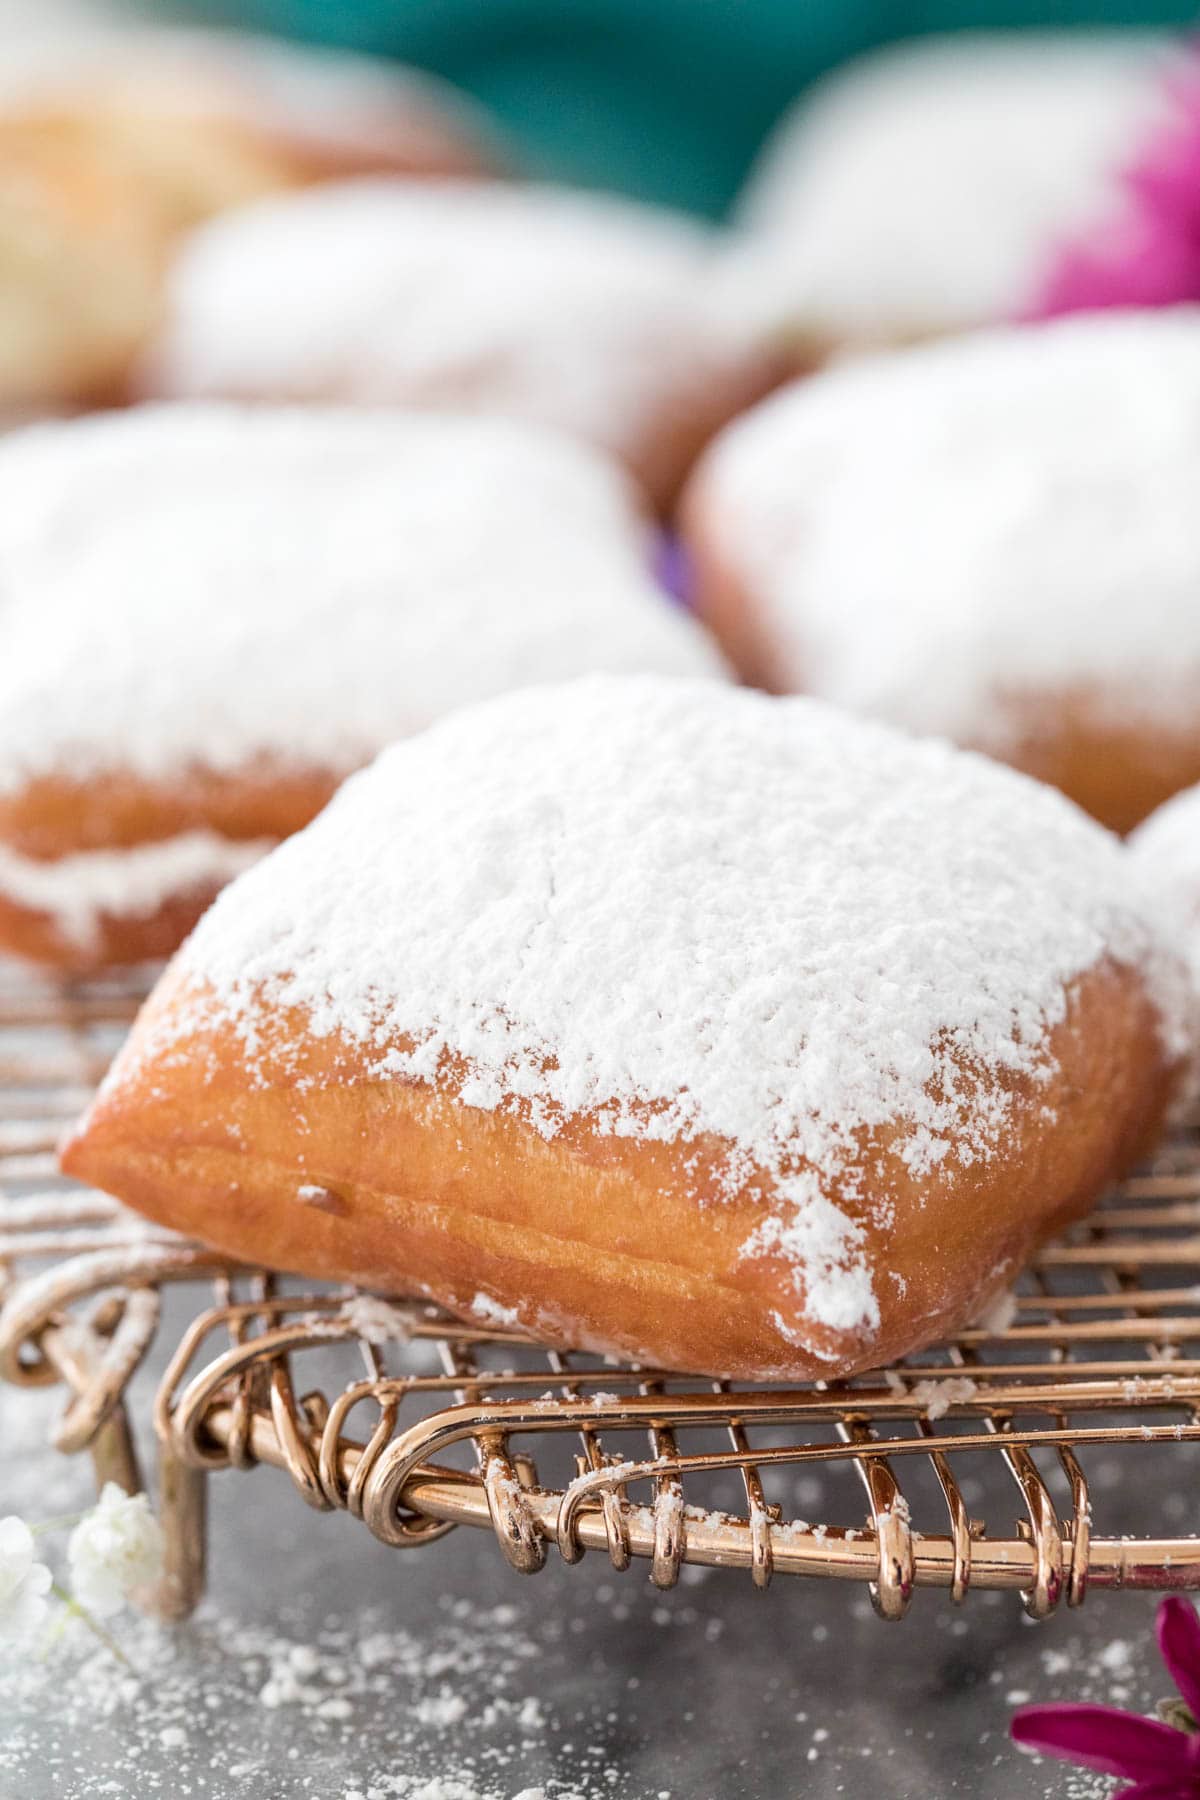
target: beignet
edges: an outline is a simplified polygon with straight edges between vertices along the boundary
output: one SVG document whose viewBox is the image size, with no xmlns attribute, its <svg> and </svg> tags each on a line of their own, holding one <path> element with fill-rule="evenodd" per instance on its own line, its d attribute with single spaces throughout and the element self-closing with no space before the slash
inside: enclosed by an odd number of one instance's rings
<svg viewBox="0 0 1200 1800">
<path fill-rule="evenodd" d="M 119 395 L 135 358 L 159 321 L 165 263 L 162 240 L 125 176 L 101 163 L 83 162 L 56 139 L 0 114 L 0 428 L 25 410 L 101 402 Z"/>
<path fill-rule="evenodd" d="M 168 954 L 226 879 L 275 841 L 309 822 L 351 768 L 457 705 L 527 683 L 599 670 L 724 675 L 701 628 L 669 604 L 652 577 L 653 536 L 621 471 L 586 446 L 509 421 L 218 406 L 160 408 L 31 428 L 0 445 L 0 946 L 71 969 Z"/>
<path fill-rule="evenodd" d="M 65 1169 L 165 1223 L 254 1262 L 431 1297 L 466 1317 L 509 1316 L 542 1339 L 720 1377 L 833 1376 L 905 1353 L 974 1317 L 1048 1234 L 1081 1214 L 1152 1132 L 1166 1102 L 1178 1043 L 1178 971 L 1161 950 L 1122 846 L 1049 788 L 939 742 L 914 740 L 806 700 L 778 700 L 713 683 L 601 678 L 517 694 L 458 713 L 353 777 L 318 820 L 226 890 L 163 977 L 63 1158 Z"/>
<path fill-rule="evenodd" d="M 0 49 L 0 406 L 13 409 L 33 402 L 94 404 L 121 395 L 133 360 L 159 322 L 165 266 L 179 233 L 220 212 L 308 182 L 375 171 L 480 175 L 493 160 L 487 134 L 469 104 L 437 81 L 349 55 L 309 51 L 234 34 L 111 27 L 85 32 Z"/>
<path fill-rule="evenodd" d="M 604 447 L 628 465 L 659 506 L 669 503 L 700 448 L 722 422 L 763 393 L 780 372 L 763 344 L 748 281 L 723 256 L 717 238 L 686 219 L 610 198 L 554 188 L 376 181 L 340 182 L 245 209 L 194 234 L 173 266 L 165 329 L 146 360 L 146 390 L 168 397 L 216 396 L 466 408 L 545 421 Z"/>
<path fill-rule="evenodd" d="M 882 346 L 1022 316 L 1033 303 L 1059 249 L 1103 225 L 1118 210 L 1120 174 L 1168 108 L 1169 41 L 1127 33 L 963 33 L 893 46 L 849 63 L 805 94 L 772 135 L 749 180 L 741 207 L 747 234 L 763 256 L 764 279 L 774 291 L 777 312 L 798 340 L 837 349 Z"/>
<path fill-rule="evenodd" d="M 1129 839 L 1129 849 L 1161 911 L 1165 933 L 1172 948 L 1186 964 L 1191 980 L 1189 1026 L 1189 1069 L 1184 1102 L 1193 1109 L 1200 1103 L 1200 787 L 1192 787 L 1173 797 L 1141 824 Z"/>
<path fill-rule="evenodd" d="M 697 607 L 744 677 L 775 691 L 805 691 L 918 731 L 945 735 L 1050 781 L 1115 830 L 1128 830 L 1171 793 L 1200 779 L 1200 307 L 1113 315 L 973 335 L 843 365 L 783 391 L 722 433 L 694 475 L 683 509 Z"/>
</svg>

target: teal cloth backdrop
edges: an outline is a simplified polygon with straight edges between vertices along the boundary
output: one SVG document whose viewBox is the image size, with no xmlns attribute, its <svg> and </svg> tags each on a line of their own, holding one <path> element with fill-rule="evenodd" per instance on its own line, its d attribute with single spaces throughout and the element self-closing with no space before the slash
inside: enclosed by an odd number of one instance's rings
<svg viewBox="0 0 1200 1800">
<path fill-rule="evenodd" d="M 207 15 L 305 38 L 392 55 L 439 73 L 479 98 L 502 120 L 531 169 L 560 178 L 607 186 L 719 215 L 735 193 L 754 152 L 777 115 L 806 84 L 848 56 L 902 36 L 961 28 L 1186 25 L 1195 18 L 1196 0 L 1062 0 L 1052 5 L 1045 0 L 912 0 L 618 0 L 227 0 Z"/>
</svg>

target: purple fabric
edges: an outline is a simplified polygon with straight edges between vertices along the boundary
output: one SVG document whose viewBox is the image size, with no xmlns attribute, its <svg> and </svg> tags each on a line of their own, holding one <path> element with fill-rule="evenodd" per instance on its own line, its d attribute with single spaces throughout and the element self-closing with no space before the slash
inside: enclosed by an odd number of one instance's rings
<svg viewBox="0 0 1200 1800">
<path fill-rule="evenodd" d="M 652 565 L 656 581 L 677 604 L 686 610 L 692 610 L 692 579 L 689 559 L 682 543 L 674 534 L 664 531 L 659 534 Z"/>
</svg>

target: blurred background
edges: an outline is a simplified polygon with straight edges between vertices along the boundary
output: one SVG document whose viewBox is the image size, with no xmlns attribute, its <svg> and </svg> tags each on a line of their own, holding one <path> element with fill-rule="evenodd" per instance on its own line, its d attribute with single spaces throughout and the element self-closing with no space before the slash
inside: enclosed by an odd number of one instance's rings
<svg viewBox="0 0 1200 1800">
<path fill-rule="evenodd" d="M 507 129 L 530 173 L 609 187 L 718 218 L 729 208 L 760 144 L 787 105 L 808 85 L 850 57 L 904 38 L 962 30 L 1137 28 L 1188 25 L 1197 15 L 1192 0 L 1017 0 L 1001 5 L 989 0 L 761 0 L 236 0 L 190 8 L 169 3 L 142 10 L 161 24 L 168 16 L 245 27 L 395 58 L 440 75 L 479 99 Z M 7 0 L 0 21 L 25 15 L 45 30 L 58 7 L 49 0 Z"/>
</svg>

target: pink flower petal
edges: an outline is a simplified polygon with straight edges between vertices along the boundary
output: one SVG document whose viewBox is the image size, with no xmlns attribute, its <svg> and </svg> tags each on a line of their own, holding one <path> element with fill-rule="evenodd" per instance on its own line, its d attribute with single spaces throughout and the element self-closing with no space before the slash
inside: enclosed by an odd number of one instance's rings
<svg viewBox="0 0 1200 1800">
<path fill-rule="evenodd" d="M 1200 1617 L 1190 1602 L 1177 1595 L 1163 1599 L 1157 1614 L 1156 1631 L 1160 1654 L 1181 1696 L 1196 1719 L 1200 1722 Z"/>
<path fill-rule="evenodd" d="M 1010 1727 L 1014 1741 L 1045 1754 L 1105 1773 L 1138 1781 L 1164 1781 L 1194 1778 L 1198 1771 L 1191 1747 L 1199 1741 L 1163 1723 L 1103 1706 L 1083 1704 L 1049 1704 L 1024 1707 L 1015 1714 Z"/>
<path fill-rule="evenodd" d="M 1182 1787 L 1178 1779 L 1170 1778 L 1163 1780 L 1154 1779 L 1118 1789 L 1113 1800 L 1193 1800 L 1200 1795 L 1200 1787 L 1190 1782 Z"/>
<path fill-rule="evenodd" d="M 1162 306 L 1200 299 L 1200 44 L 1165 84 L 1172 115 L 1146 140 L 1120 178 L 1123 201 L 1093 238 L 1064 243 L 1048 268 L 1026 318 L 1035 320 L 1073 311 L 1089 311 L 1112 306 Z"/>
</svg>

